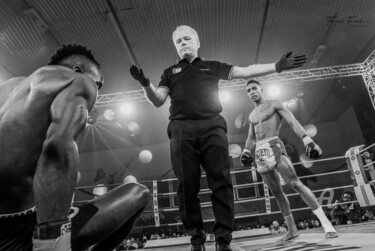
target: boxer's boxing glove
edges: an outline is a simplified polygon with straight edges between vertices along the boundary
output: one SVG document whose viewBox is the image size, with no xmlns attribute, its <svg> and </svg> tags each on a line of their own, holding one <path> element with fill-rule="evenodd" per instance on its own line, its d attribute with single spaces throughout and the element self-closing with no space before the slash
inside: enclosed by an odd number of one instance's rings
<svg viewBox="0 0 375 251">
<path fill-rule="evenodd" d="M 250 149 L 246 148 L 244 148 L 244 149 L 240 156 L 240 160 L 243 167 L 247 167 L 251 166 L 251 165 L 253 161 L 253 156 L 252 158 Z"/>
<path fill-rule="evenodd" d="M 309 136 L 305 135 L 302 138 L 302 140 L 305 146 L 306 154 L 307 157 L 313 159 L 320 158 L 322 155 L 322 150 Z"/>
</svg>

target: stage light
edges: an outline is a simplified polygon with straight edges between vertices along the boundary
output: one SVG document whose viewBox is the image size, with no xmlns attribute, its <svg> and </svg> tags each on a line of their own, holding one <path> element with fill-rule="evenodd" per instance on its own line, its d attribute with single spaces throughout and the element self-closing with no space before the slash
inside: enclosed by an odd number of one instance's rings
<svg viewBox="0 0 375 251">
<path fill-rule="evenodd" d="M 138 157 L 140 162 L 144 164 L 146 164 L 150 162 L 151 162 L 152 158 L 152 154 L 151 152 L 147 150 L 144 150 L 140 152 Z"/>
<path fill-rule="evenodd" d="M 95 124 L 97 121 L 97 113 L 98 113 L 97 109 L 93 109 L 89 114 L 87 119 L 87 123 L 90 124 Z"/>
<path fill-rule="evenodd" d="M 96 116 L 89 116 L 87 120 L 87 123 L 91 125 L 96 123 L 97 121 Z"/>
<path fill-rule="evenodd" d="M 248 122 L 248 119 L 246 115 L 242 113 L 241 113 L 236 117 L 235 122 L 235 127 L 239 129 L 240 129 L 246 126 Z"/>
<path fill-rule="evenodd" d="M 125 114 L 129 114 L 133 111 L 133 107 L 132 104 L 128 103 L 123 103 L 125 104 L 122 104 L 120 108 L 122 113 Z"/>
<path fill-rule="evenodd" d="M 230 93 L 226 91 L 219 91 L 219 98 L 221 102 L 226 102 L 230 100 Z"/>
<path fill-rule="evenodd" d="M 285 107 L 287 107 L 290 111 L 295 112 L 297 110 L 298 106 L 297 100 L 296 99 L 292 99 L 284 102 Z"/>
<path fill-rule="evenodd" d="M 301 99 L 305 96 L 304 92 L 300 91 L 298 91 L 296 95 L 297 98 Z"/>
<path fill-rule="evenodd" d="M 311 159 L 307 157 L 305 153 L 304 153 L 300 155 L 300 160 L 302 163 L 302 164 L 305 168 L 309 168 L 313 166 L 313 162 L 309 162 L 307 161 L 312 161 Z"/>
<path fill-rule="evenodd" d="M 228 148 L 229 152 L 229 155 L 233 158 L 238 158 L 241 154 L 242 150 L 240 146 L 237 144 L 230 144 Z"/>
<path fill-rule="evenodd" d="M 135 176 L 129 175 L 127 176 L 123 179 L 123 184 L 132 183 L 137 183 L 137 180 Z"/>
<path fill-rule="evenodd" d="M 303 126 L 308 136 L 312 137 L 316 136 L 317 132 L 317 128 L 316 126 L 312 124 L 308 124 L 308 125 Z"/>
<path fill-rule="evenodd" d="M 81 174 L 79 170 L 77 173 L 77 177 L 76 184 L 78 184 L 79 183 L 81 179 Z"/>
<path fill-rule="evenodd" d="M 140 133 L 140 128 L 139 124 L 133 121 L 130 121 L 127 125 L 128 130 L 131 136 L 132 134 L 136 135 L 139 135 Z"/>
<path fill-rule="evenodd" d="M 105 194 L 106 192 L 107 194 L 108 189 L 109 188 L 103 185 L 105 184 L 98 184 L 95 188 L 94 186 L 93 193 L 95 198 L 96 198 Z"/>
<path fill-rule="evenodd" d="M 114 119 L 115 115 L 114 111 L 110 109 L 106 109 L 103 114 L 104 118 L 109 121 L 115 120 Z"/>
<path fill-rule="evenodd" d="M 271 97 L 277 97 L 280 93 L 281 92 L 279 87 L 275 85 L 272 86 L 271 85 L 268 89 L 268 92 Z"/>
</svg>

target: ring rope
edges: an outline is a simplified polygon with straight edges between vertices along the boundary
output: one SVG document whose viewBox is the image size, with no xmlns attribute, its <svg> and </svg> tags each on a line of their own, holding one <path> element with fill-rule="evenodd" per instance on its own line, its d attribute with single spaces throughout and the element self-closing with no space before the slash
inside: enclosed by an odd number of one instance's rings
<svg viewBox="0 0 375 251">
<path fill-rule="evenodd" d="M 281 213 L 281 211 L 279 210 L 277 211 L 273 211 L 269 213 L 259 213 L 244 215 L 238 215 L 234 217 L 236 219 L 252 217 L 263 216 L 273 214 Z M 172 226 L 183 225 L 183 223 L 182 222 L 178 222 L 176 223 L 166 223 L 160 224 L 161 228 L 163 226 Z M 291 209 L 291 212 L 306 210 L 310 210 L 310 207 L 305 207 L 301 208 Z M 332 203 L 330 204 L 324 205 L 320 205 L 323 207 L 327 207 L 334 206 L 340 204 L 344 204 L 342 203 Z M 212 222 L 216 220 L 214 219 L 205 219 L 207 220 L 203 220 L 203 222 Z M 141 226 L 141 228 L 150 227 L 155 227 L 154 225 L 151 225 L 147 226 Z M 354 203 L 359 202 L 356 200 L 352 200 L 354 201 L 350 201 L 350 203 Z"/>
<path fill-rule="evenodd" d="M 342 159 L 346 157 L 344 156 L 338 156 L 340 157 L 335 157 L 323 159 L 308 161 L 293 163 L 292 164 L 294 165 L 306 163 L 310 163 L 326 161 L 333 160 Z M 110 187 L 119 186 L 123 184 L 124 183 L 117 183 L 113 184 L 101 185 L 92 186 L 94 185 L 86 186 L 81 186 L 75 188 L 77 189 L 84 189 L 96 187 Z M 254 167 L 252 168 L 240 170 L 231 171 L 230 173 L 232 174 L 237 173 L 241 173 L 248 172 L 256 170 Z M 173 178 L 163 179 L 159 180 L 160 182 L 173 181 L 178 179 L 175 177 Z M 144 181 L 140 181 L 139 183 L 151 183 L 154 181 L 152 180 L 148 180 Z M 205 177 L 206 175 L 207 174 L 202 174 L 202 177 Z M 298 177 L 301 178 L 305 178 L 303 177 Z"/>
<path fill-rule="evenodd" d="M 371 165 L 375 164 L 375 161 L 371 162 L 363 166 L 363 168 L 367 167 Z"/>
<path fill-rule="evenodd" d="M 302 176 L 298 178 L 301 179 L 313 177 L 327 175 L 331 174 L 335 174 L 349 172 L 349 170 L 342 170 L 340 171 L 328 172 L 317 174 Z"/>
<path fill-rule="evenodd" d="M 349 172 L 349 170 L 342 170 L 340 171 L 328 172 L 324 173 L 309 175 L 299 177 L 299 179 L 303 179 L 307 178 L 320 176 L 327 175 L 343 173 Z M 251 183 L 234 185 L 233 184 L 233 188 L 244 188 L 252 186 L 257 185 L 263 184 L 263 182 L 255 182 Z M 165 193 L 159 193 L 158 196 L 164 196 L 177 195 L 177 192 L 169 192 Z M 201 189 L 199 193 L 199 194 L 203 193 L 207 193 L 211 192 L 211 189 L 207 188 L 205 189 Z"/>
<path fill-rule="evenodd" d="M 327 172 L 323 173 L 310 175 L 300 176 L 299 179 L 303 179 L 313 177 L 327 175 L 350 172 L 348 171 L 350 170 L 343 170 L 339 171 Z M 233 184 L 233 188 L 243 188 L 252 186 L 257 185 L 263 184 L 263 182 L 255 182 L 251 183 L 234 185 Z M 116 186 L 117 184 L 109 184 L 107 185 L 103 184 L 104 185 L 100 184 L 101 185 L 93 186 L 81 186 L 76 188 L 77 190 L 84 189 L 92 188 L 97 187 L 105 187 Z M 177 192 L 169 192 L 165 193 L 159 193 L 158 196 L 164 196 L 177 195 Z M 202 189 L 201 188 L 200 193 L 208 193 L 212 191 L 208 188 L 204 189 Z M 122 185 L 122 183 L 120 183 L 117 185 Z M 249 170 L 247 169 L 246 171 L 248 172 Z"/>
<path fill-rule="evenodd" d="M 374 146 L 375 146 L 375 143 L 373 143 L 373 144 L 365 148 L 358 152 L 361 153 L 365 151 Z"/>
<path fill-rule="evenodd" d="M 300 162 L 294 163 L 291 164 L 295 165 L 299 164 L 312 163 L 326 161 L 341 159 L 345 159 L 347 157 L 343 156 L 337 156 L 339 157 L 335 157 L 322 159 L 307 161 Z"/>
<path fill-rule="evenodd" d="M 240 200 L 234 201 L 234 204 L 238 204 L 255 201 L 265 200 L 265 197 L 260 197 L 262 198 L 257 198 Z M 159 213 L 160 211 L 164 212 L 177 211 L 180 209 L 177 207 L 173 208 L 159 208 Z M 353 185 L 345 185 L 347 186 L 342 186 L 331 188 L 334 189 L 339 189 L 352 188 L 355 186 Z M 201 208 L 213 206 L 212 205 L 212 202 L 205 202 L 201 203 Z M 285 195 L 288 197 L 299 195 L 298 193 L 290 193 Z M 314 192 L 321 192 L 325 190 L 326 188 L 322 189 L 311 191 Z M 153 210 L 146 210 L 143 212 L 153 212 Z M 268 197 L 273 199 L 276 197 L 272 196 L 270 196 Z"/>
<path fill-rule="evenodd" d="M 311 163 L 327 161 L 335 160 L 340 159 L 344 159 L 347 157 L 343 156 L 337 156 L 339 157 L 334 157 L 322 159 L 307 161 L 300 162 L 294 163 L 291 164 L 293 165 L 297 165 L 307 163 Z M 251 167 L 251 168 L 240 170 L 235 170 L 230 172 L 230 174 L 246 172 L 252 171 L 257 169 L 255 167 Z M 175 177 L 171 178 L 170 178 L 159 180 L 160 182 L 173 181 L 177 180 L 177 178 Z M 202 173 L 201 177 L 205 177 L 207 175 L 204 173 Z M 151 182 L 150 180 L 149 182 Z"/>
</svg>

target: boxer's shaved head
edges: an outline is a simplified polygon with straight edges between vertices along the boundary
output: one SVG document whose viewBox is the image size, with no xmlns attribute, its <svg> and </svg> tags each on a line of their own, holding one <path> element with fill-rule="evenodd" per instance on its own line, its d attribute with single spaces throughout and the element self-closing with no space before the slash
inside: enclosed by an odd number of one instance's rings
<svg viewBox="0 0 375 251">
<path fill-rule="evenodd" d="M 260 82 L 259 82 L 255 80 L 250 80 L 247 82 L 247 86 L 251 84 L 256 84 L 261 86 Z"/>
</svg>

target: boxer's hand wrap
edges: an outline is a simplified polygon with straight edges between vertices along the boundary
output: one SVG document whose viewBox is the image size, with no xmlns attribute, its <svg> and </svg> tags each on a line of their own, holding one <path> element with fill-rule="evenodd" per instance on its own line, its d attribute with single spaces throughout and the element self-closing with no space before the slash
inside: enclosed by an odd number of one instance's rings
<svg viewBox="0 0 375 251">
<path fill-rule="evenodd" d="M 139 81 L 142 86 L 145 87 L 149 86 L 150 84 L 150 82 L 148 78 L 146 78 L 143 72 L 143 70 L 134 65 L 133 64 L 130 68 L 130 72 L 132 76 L 135 80 Z"/>
<path fill-rule="evenodd" d="M 308 158 L 315 159 L 320 158 L 322 155 L 322 151 L 321 149 L 309 136 L 305 135 L 302 138 L 304 145 L 305 145 L 306 155 Z"/>
<path fill-rule="evenodd" d="M 276 68 L 276 72 L 281 73 L 282 71 L 296 68 L 300 67 L 307 62 L 307 58 L 306 55 L 299 55 L 293 56 L 291 57 L 292 52 L 287 52 L 289 53 L 284 54 L 279 61 L 280 62 L 277 62 L 275 66 Z"/>
<path fill-rule="evenodd" d="M 243 167 L 247 167 L 251 166 L 251 165 L 253 161 L 253 156 L 252 158 L 250 149 L 246 148 L 244 148 L 244 149 L 240 156 L 240 160 Z"/>
</svg>

